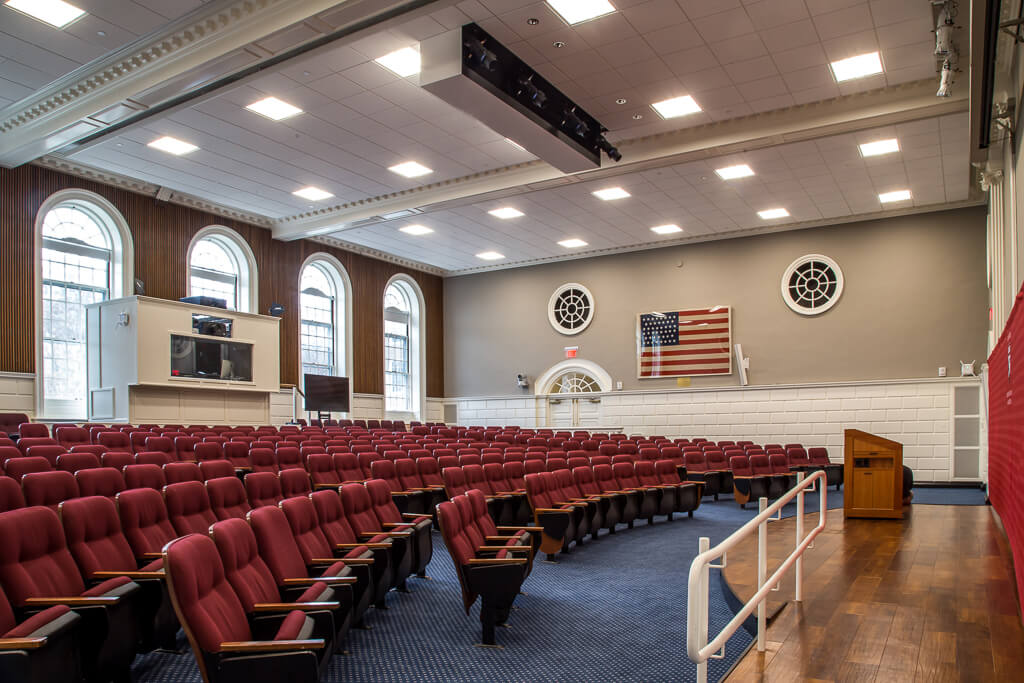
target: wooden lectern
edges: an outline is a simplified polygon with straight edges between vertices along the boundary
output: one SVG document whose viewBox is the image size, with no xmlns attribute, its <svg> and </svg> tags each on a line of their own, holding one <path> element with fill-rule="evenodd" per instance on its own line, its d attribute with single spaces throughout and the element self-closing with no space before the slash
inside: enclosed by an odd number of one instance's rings
<svg viewBox="0 0 1024 683">
<path fill-rule="evenodd" d="M 876 435 L 853 429 L 845 429 L 844 512 L 846 518 L 902 518 L 902 482 L 903 478 L 902 455 L 902 444 Z"/>
</svg>

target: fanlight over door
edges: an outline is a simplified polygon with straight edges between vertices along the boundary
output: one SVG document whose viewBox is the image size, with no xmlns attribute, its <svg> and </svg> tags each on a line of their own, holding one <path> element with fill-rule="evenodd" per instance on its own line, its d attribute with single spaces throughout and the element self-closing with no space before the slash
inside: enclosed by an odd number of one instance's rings
<svg viewBox="0 0 1024 683">
<path fill-rule="evenodd" d="M 585 395 L 599 393 L 602 389 L 597 379 L 586 373 L 576 370 L 570 370 L 556 377 L 549 390 L 547 423 L 552 427 L 576 428 L 580 427 L 597 426 L 600 422 L 600 398 L 596 396 L 589 397 Z"/>
</svg>

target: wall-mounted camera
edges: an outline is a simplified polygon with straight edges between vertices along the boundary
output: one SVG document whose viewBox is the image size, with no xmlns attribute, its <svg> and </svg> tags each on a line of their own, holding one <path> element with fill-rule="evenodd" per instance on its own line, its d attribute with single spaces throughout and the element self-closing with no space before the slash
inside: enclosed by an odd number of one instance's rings
<svg viewBox="0 0 1024 683">
<path fill-rule="evenodd" d="M 527 376 L 523 374 L 517 374 L 517 385 L 522 388 L 529 388 L 529 382 Z"/>
</svg>

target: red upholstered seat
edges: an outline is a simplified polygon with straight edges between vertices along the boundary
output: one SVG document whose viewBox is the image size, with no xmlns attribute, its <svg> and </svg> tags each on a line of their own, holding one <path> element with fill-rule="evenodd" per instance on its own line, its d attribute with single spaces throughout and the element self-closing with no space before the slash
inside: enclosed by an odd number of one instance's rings
<svg viewBox="0 0 1024 683">
<path fill-rule="evenodd" d="M 134 462 L 137 464 L 155 465 L 161 467 L 170 463 L 174 462 L 173 458 L 167 453 L 160 451 L 144 451 L 134 455 Z M 183 464 L 193 464 L 184 461 Z"/>
<path fill-rule="evenodd" d="M 296 683 L 312 683 L 319 681 L 331 653 L 330 644 L 323 640 L 307 638 L 314 633 L 314 619 L 297 610 L 289 612 L 274 632 L 265 635 L 261 645 L 253 644 L 241 651 L 224 651 L 225 642 L 250 643 L 256 639 L 241 602 L 225 575 L 223 564 L 213 540 L 205 535 L 196 534 L 179 539 L 168 545 L 164 552 L 167 578 L 178 615 L 185 630 L 204 679 L 212 683 L 280 681 L 287 680 Z M 288 646 L 273 645 L 273 641 L 292 641 Z"/>
<path fill-rule="evenodd" d="M 130 488 L 118 494 L 116 502 L 123 532 L 137 559 L 154 559 L 154 555 L 158 556 L 163 546 L 178 535 L 168 517 L 167 511 L 161 492 L 150 488 Z"/>
<path fill-rule="evenodd" d="M 25 439 L 19 442 L 19 446 L 25 455 L 31 457 L 41 457 L 45 458 L 57 469 L 57 459 L 68 451 L 64 447 L 55 443 L 47 444 L 27 445 L 26 442 L 30 440 Z"/>
<path fill-rule="evenodd" d="M 417 470 L 425 486 L 446 486 L 441 473 L 438 462 L 433 457 L 423 457 L 415 459 Z"/>
<path fill-rule="evenodd" d="M 770 464 L 758 461 L 759 469 L 767 469 L 761 473 L 755 472 L 749 459 L 745 456 L 732 456 L 729 461 L 733 479 L 734 495 L 735 500 L 744 508 L 747 502 L 769 496 L 771 485 Z M 754 456 L 760 458 L 766 456 Z"/>
<path fill-rule="evenodd" d="M 168 517 L 177 534 L 181 536 L 191 533 L 206 534 L 209 528 L 217 519 L 214 513 L 205 486 L 200 482 L 192 481 L 167 484 L 163 491 Z"/>
<path fill-rule="evenodd" d="M 0 476 L 0 513 L 25 507 L 25 501 L 23 493 L 18 481 L 8 476 Z"/>
<path fill-rule="evenodd" d="M 130 445 L 132 453 L 137 453 L 143 451 L 156 451 L 169 452 L 167 448 L 166 438 L 149 431 L 134 431 L 129 434 Z M 162 440 L 156 442 L 153 448 L 146 447 L 146 441 L 151 437 L 158 437 Z"/>
<path fill-rule="evenodd" d="M 103 452 L 100 457 L 102 467 L 111 467 L 123 471 L 125 467 L 136 463 L 131 453 L 117 452 Z M 103 448 L 96 445 L 95 448 Z"/>
<path fill-rule="evenodd" d="M 79 681 L 82 677 L 80 648 L 78 634 L 81 627 L 81 618 L 64 605 L 49 607 L 19 623 L 6 596 L 0 588 L 0 672 L 4 672 L 4 680 L 13 683 L 35 683 L 45 681 Z M 33 642 L 32 646 L 17 647 L 12 639 L 26 639 Z"/>
<path fill-rule="evenodd" d="M 382 534 L 392 539 L 391 563 L 394 574 L 394 581 L 401 587 L 409 575 L 418 568 L 417 559 L 417 540 L 413 537 L 413 529 L 405 525 L 385 526 L 377 516 L 369 491 L 363 484 L 346 484 L 341 487 L 340 496 L 345 518 L 359 540 L 373 542 L 381 540 Z"/>
<path fill-rule="evenodd" d="M 74 477 L 71 473 L 63 471 L 51 471 L 47 472 L 35 472 L 27 474 L 22 478 L 22 488 L 27 506 L 46 506 L 56 510 L 59 503 L 79 496 L 78 487 Z"/>
<path fill-rule="evenodd" d="M 139 586 L 124 577 L 106 580 L 88 589 L 67 547 L 64 532 L 56 512 L 42 507 L 27 507 L 0 515 L 0 567 L 0 583 L 15 609 L 26 608 L 28 598 L 79 598 L 100 597 L 109 598 L 108 604 L 97 605 L 98 609 L 82 609 L 82 662 L 85 675 L 90 680 L 105 680 L 126 675 L 136 649 L 136 622 L 134 616 Z"/>
<path fill-rule="evenodd" d="M 312 486 L 308 473 L 303 469 L 287 469 L 281 471 L 278 476 L 280 482 L 282 495 L 286 499 L 300 496 L 305 498 L 312 490 Z"/>
<path fill-rule="evenodd" d="M 186 435 L 184 436 L 177 436 L 173 438 L 175 460 L 180 461 L 194 461 L 196 457 L 194 452 L 195 446 L 202 442 L 199 437 Z"/>
<path fill-rule="evenodd" d="M 54 430 L 54 435 L 60 445 L 69 450 L 76 445 L 86 445 L 90 444 L 89 432 L 85 429 L 75 426 L 62 426 Z"/>
<path fill-rule="evenodd" d="M 18 457 L 5 460 L 3 464 L 6 475 L 14 479 L 20 483 L 23 477 L 27 474 L 32 473 L 53 471 L 53 466 L 47 459 L 40 457 Z"/>
<path fill-rule="evenodd" d="M 277 459 L 273 450 L 261 448 L 251 448 L 248 454 L 248 462 L 252 473 L 271 473 L 276 475 L 278 471 Z"/>
<path fill-rule="evenodd" d="M 219 478 L 230 478 L 237 479 L 236 475 L 236 471 L 232 464 L 226 460 L 201 460 L 198 464 L 201 477 L 203 481 L 207 481 Z"/>
<path fill-rule="evenodd" d="M 188 462 L 171 462 L 163 466 L 164 475 L 168 485 L 176 483 L 187 482 L 203 482 L 201 471 L 196 463 Z"/>
<path fill-rule="evenodd" d="M 299 449 L 291 446 L 279 446 L 276 451 L 277 466 L 279 470 L 296 469 L 303 469 L 301 455 Z"/>
<path fill-rule="evenodd" d="M 334 463 L 332 455 L 324 453 L 309 455 L 306 461 L 306 466 L 313 488 L 336 488 L 340 485 L 341 481 L 337 471 L 334 467 Z"/>
<path fill-rule="evenodd" d="M 97 468 L 101 467 L 100 458 L 93 454 L 89 453 L 65 453 L 57 456 L 56 468 L 73 474 L 79 470 L 93 468 Z"/>
<path fill-rule="evenodd" d="M 211 460 L 216 461 L 224 460 L 224 450 L 220 443 L 203 441 L 203 442 L 195 444 L 193 451 L 196 462 Z"/>
<path fill-rule="evenodd" d="M 113 501 L 118 493 L 126 489 L 126 483 L 122 472 L 115 468 L 105 467 L 78 470 L 75 474 L 80 496 L 103 496 Z"/>
<path fill-rule="evenodd" d="M 209 480 L 205 483 L 210 502 L 211 508 L 218 520 L 230 519 L 234 518 L 243 519 L 251 509 L 243 483 L 235 477 L 223 477 Z"/>
<path fill-rule="evenodd" d="M 46 438 L 50 437 L 50 432 L 46 425 L 42 423 L 31 423 L 27 422 L 19 425 L 18 428 L 18 434 L 21 439 L 30 438 Z"/>
<path fill-rule="evenodd" d="M 130 489 L 137 488 L 152 488 L 160 492 L 167 483 L 163 471 L 159 466 L 152 464 L 137 464 L 126 466 L 123 471 L 125 480 L 126 488 Z"/>
<path fill-rule="evenodd" d="M 265 506 L 276 506 L 283 498 L 279 479 L 275 473 L 267 472 L 255 472 L 245 475 L 244 483 L 250 506 L 254 509 Z"/>
</svg>

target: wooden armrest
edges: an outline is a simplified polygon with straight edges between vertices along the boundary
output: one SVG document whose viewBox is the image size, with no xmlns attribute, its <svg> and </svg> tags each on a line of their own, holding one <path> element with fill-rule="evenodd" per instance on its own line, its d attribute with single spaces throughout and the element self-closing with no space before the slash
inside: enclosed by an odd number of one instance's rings
<svg viewBox="0 0 1024 683">
<path fill-rule="evenodd" d="M 246 472 L 250 472 L 252 471 L 252 467 L 248 466 L 234 466 L 235 471 Z"/>
<path fill-rule="evenodd" d="M 559 513 L 570 514 L 570 511 L 565 509 L 559 508 L 558 509 L 552 508 L 534 508 L 534 511 L 537 512 L 550 513 L 555 512 Z"/>
<path fill-rule="evenodd" d="M 477 551 L 485 551 L 490 552 L 506 550 L 507 551 L 527 551 L 532 550 L 526 546 L 506 546 L 502 545 L 496 546 L 484 545 L 478 547 Z"/>
<path fill-rule="evenodd" d="M 394 528 L 404 526 L 408 526 L 407 522 L 400 522 L 396 523 L 382 523 L 381 526 L 385 528 Z M 416 516 L 421 516 L 420 514 Z M 411 533 L 413 532 L 408 532 Z"/>
<path fill-rule="evenodd" d="M 486 565 L 509 564 L 524 564 L 528 561 L 524 558 L 471 558 L 468 562 L 469 565 Z"/>
<path fill-rule="evenodd" d="M 337 489 L 341 484 L 329 483 L 317 483 L 313 485 L 314 490 Z"/>
<path fill-rule="evenodd" d="M 335 549 L 342 550 L 359 548 L 360 547 L 366 547 L 370 549 L 386 549 L 391 547 L 391 544 L 387 543 L 344 543 L 340 544 L 335 544 Z"/>
<path fill-rule="evenodd" d="M 380 535 L 386 535 L 392 537 L 407 537 L 412 535 L 413 531 L 391 531 L 389 532 L 370 532 L 358 534 L 362 538 L 371 538 Z M 393 526 L 399 526 L 398 524 Z"/>
<path fill-rule="evenodd" d="M 543 531 L 543 527 L 533 526 L 524 526 L 520 527 L 512 526 L 497 526 L 497 531 L 518 531 L 520 530 L 528 532 L 534 532 L 539 533 Z"/>
<path fill-rule="evenodd" d="M 343 561 L 347 565 L 372 565 L 376 561 L 372 558 L 349 558 L 340 558 L 335 561 Z"/>
<path fill-rule="evenodd" d="M 219 651 L 224 652 L 274 652 L 298 650 L 312 650 L 324 648 L 325 643 L 323 639 L 305 640 L 259 641 L 232 641 L 220 643 Z"/>
<path fill-rule="evenodd" d="M 43 606 L 64 605 L 70 607 L 98 606 L 115 605 L 120 601 L 120 597 L 112 596 L 108 597 L 44 597 L 28 598 L 24 601 L 26 606 Z"/>
<path fill-rule="evenodd" d="M 498 535 L 496 536 L 485 536 L 485 541 L 490 541 L 513 540 L 519 537 L 512 535 Z"/>
<path fill-rule="evenodd" d="M 425 517 L 430 517 L 430 514 L 406 513 L 402 513 L 402 517 L 406 519 L 415 519 Z"/>
<path fill-rule="evenodd" d="M 140 555 L 137 559 L 154 560 L 159 559 L 163 559 L 163 554 L 160 552 L 145 552 Z"/>
<path fill-rule="evenodd" d="M 586 503 L 567 501 L 556 501 L 555 504 L 561 505 L 565 505 L 574 507 L 578 507 L 582 505 L 585 507 Z"/>
<path fill-rule="evenodd" d="M 262 613 L 288 611 L 296 610 L 305 611 L 333 610 L 340 607 L 340 603 L 336 602 L 306 602 L 302 603 L 255 603 L 252 610 L 256 613 Z"/>
<path fill-rule="evenodd" d="M 46 644 L 48 638 L 42 637 L 35 638 L 29 637 L 23 637 L 21 638 L 0 638 L 0 651 L 13 650 L 21 650 L 38 649 Z"/>
<path fill-rule="evenodd" d="M 357 582 L 357 577 L 321 577 L 299 578 L 285 578 L 282 583 L 287 586 L 296 585 L 311 585 L 316 583 L 335 584 L 351 584 Z"/>
<path fill-rule="evenodd" d="M 153 571 L 142 571 L 136 570 L 134 571 L 98 571 L 91 573 L 90 579 L 105 579 L 115 578 L 123 576 L 132 579 L 163 579 L 167 577 L 163 570 Z"/>
<path fill-rule="evenodd" d="M 436 487 L 413 487 L 408 490 L 416 492 L 427 492 L 436 490 Z"/>
<path fill-rule="evenodd" d="M 347 480 L 342 482 L 339 485 L 349 484 L 356 483 L 362 484 L 367 480 L 363 479 L 361 480 Z"/>
</svg>

